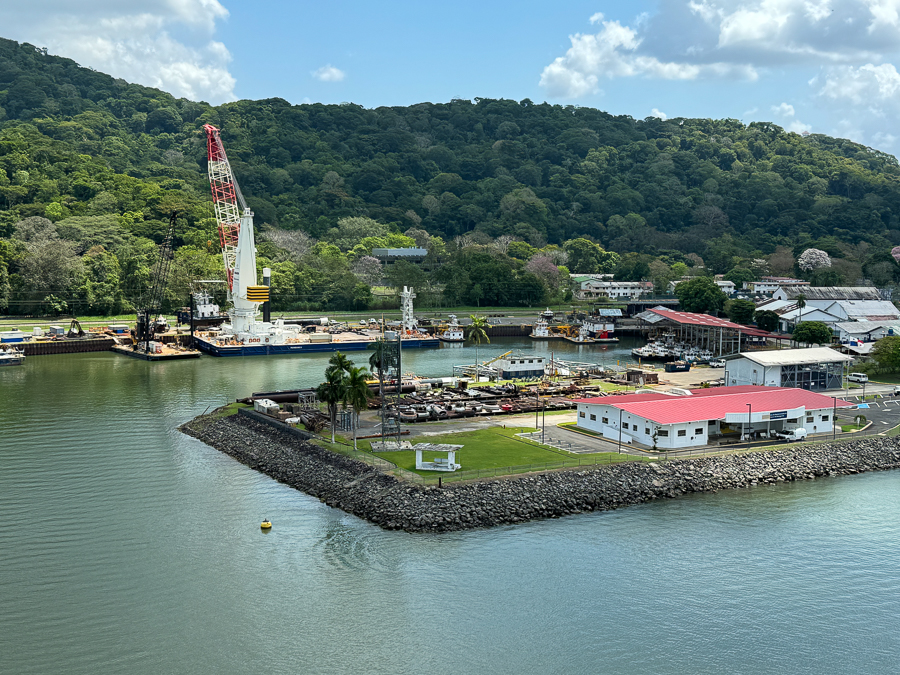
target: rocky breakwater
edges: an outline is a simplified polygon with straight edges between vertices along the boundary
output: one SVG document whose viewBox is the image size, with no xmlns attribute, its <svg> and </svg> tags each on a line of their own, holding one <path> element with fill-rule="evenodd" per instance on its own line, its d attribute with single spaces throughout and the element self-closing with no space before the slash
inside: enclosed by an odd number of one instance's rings
<svg viewBox="0 0 900 675">
<path fill-rule="evenodd" d="M 407 483 L 378 471 L 364 463 L 342 456 L 244 416 L 198 419 L 183 425 L 182 430 L 270 477 L 319 498 L 327 504 L 370 521 L 386 529 L 400 529 L 411 532 L 442 532 L 502 525 L 592 511 L 604 510 L 697 492 L 708 492 L 799 480 L 900 468 L 900 439 L 874 437 L 861 440 L 718 457 L 650 462 L 633 462 L 450 485 L 442 488 Z"/>
</svg>

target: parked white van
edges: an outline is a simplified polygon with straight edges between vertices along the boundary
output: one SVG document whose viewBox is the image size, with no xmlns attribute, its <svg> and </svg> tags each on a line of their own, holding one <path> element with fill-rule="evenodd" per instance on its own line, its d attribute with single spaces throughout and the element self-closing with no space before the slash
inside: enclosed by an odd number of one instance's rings
<svg viewBox="0 0 900 675">
<path fill-rule="evenodd" d="M 848 378 L 848 382 L 861 383 L 867 383 L 868 379 L 867 375 L 863 373 L 849 373 Z"/>
</svg>

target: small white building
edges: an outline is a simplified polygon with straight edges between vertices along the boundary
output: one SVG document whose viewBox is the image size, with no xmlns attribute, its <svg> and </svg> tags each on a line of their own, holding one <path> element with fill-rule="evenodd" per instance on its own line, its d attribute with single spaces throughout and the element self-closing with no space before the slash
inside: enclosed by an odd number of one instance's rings
<svg viewBox="0 0 900 675">
<path fill-rule="evenodd" d="M 578 411 L 577 426 L 600 435 L 613 442 L 634 443 L 651 448 L 672 449 L 703 446 L 710 444 L 710 438 L 729 430 L 738 431 L 743 439 L 749 434 L 767 436 L 775 432 L 804 428 L 810 434 L 828 433 L 833 431 L 833 416 L 835 408 L 853 407 L 850 403 L 805 390 L 776 387 L 744 386 L 728 390 L 710 389 L 691 389 L 686 396 L 673 396 L 660 392 L 591 398 L 577 401 Z"/>
<path fill-rule="evenodd" d="M 770 295 L 776 292 L 780 288 L 796 288 L 809 287 L 811 282 L 784 277 L 768 276 L 763 276 L 760 280 L 756 281 L 744 282 L 743 288 L 750 291 L 755 294 L 764 295 Z"/>
<path fill-rule="evenodd" d="M 518 353 L 505 356 L 497 360 L 495 364 L 501 379 L 530 379 L 543 377 L 545 373 L 545 357 L 536 355 L 532 353 Z"/>
<path fill-rule="evenodd" d="M 736 289 L 734 282 L 723 279 L 718 276 L 713 279 L 713 280 L 720 290 L 729 295 L 733 294 Z M 668 291 L 670 294 L 674 293 L 677 285 L 686 281 L 690 281 L 698 277 L 685 276 L 680 279 L 669 282 L 668 287 Z"/>
<path fill-rule="evenodd" d="M 842 388 L 848 365 L 854 360 L 850 357 L 830 348 L 790 349 L 741 353 L 725 357 L 725 386 L 759 385 L 817 390 L 838 389 Z"/>
</svg>

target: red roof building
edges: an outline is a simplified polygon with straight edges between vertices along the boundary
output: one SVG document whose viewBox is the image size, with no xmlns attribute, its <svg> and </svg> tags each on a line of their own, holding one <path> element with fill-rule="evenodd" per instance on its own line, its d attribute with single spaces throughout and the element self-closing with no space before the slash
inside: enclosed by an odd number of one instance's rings
<svg viewBox="0 0 900 675">
<path fill-rule="evenodd" d="M 618 441 L 621 434 L 623 441 L 652 446 L 675 448 L 709 445 L 711 436 L 720 436 L 725 428 L 740 429 L 741 433 L 765 434 L 805 427 L 808 434 L 833 432 L 833 415 L 837 408 L 853 407 L 845 401 L 802 389 L 748 385 L 716 389 L 694 389 L 686 396 L 674 396 L 659 392 L 578 399 L 578 426 Z"/>
</svg>

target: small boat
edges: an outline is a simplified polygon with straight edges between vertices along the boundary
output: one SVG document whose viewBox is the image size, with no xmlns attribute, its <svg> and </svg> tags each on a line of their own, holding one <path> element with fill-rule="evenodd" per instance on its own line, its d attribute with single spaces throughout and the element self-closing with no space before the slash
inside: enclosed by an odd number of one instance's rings
<svg viewBox="0 0 900 675">
<path fill-rule="evenodd" d="M 595 339 L 590 337 L 590 330 L 584 325 L 580 325 L 577 335 L 573 336 L 568 335 L 564 337 L 568 341 L 579 344 L 583 344 L 592 343 L 596 341 Z"/>
<path fill-rule="evenodd" d="M 690 371 L 691 367 L 691 363 L 688 361 L 672 361 L 664 365 L 665 372 L 686 372 Z"/>
<path fill-rule="evenodd" d="M 9 366 L 22 365 L 26 357 L 22 350 L 4 345 L 0 350 L 0 366 Z"/>
<path fill-rule="evenodd" d="M 528 336 L 532 339 L 539 340 L 546 340 L 555 339 L 556 336 L 551 334 L 549 328 L 547 321 L 542 318 L 535 322 L 533 326 L 532 333 Z"/>
<path fill-rule="evenodd" d="M 444 342 L 455 343 L 460 343 L 464 342 L 464 333 L 462 327 L 458 322 L 456 315 L 449 314 L 450 322 L 443 331 L 438 334 L 439 339 Z"/>
</svg>

